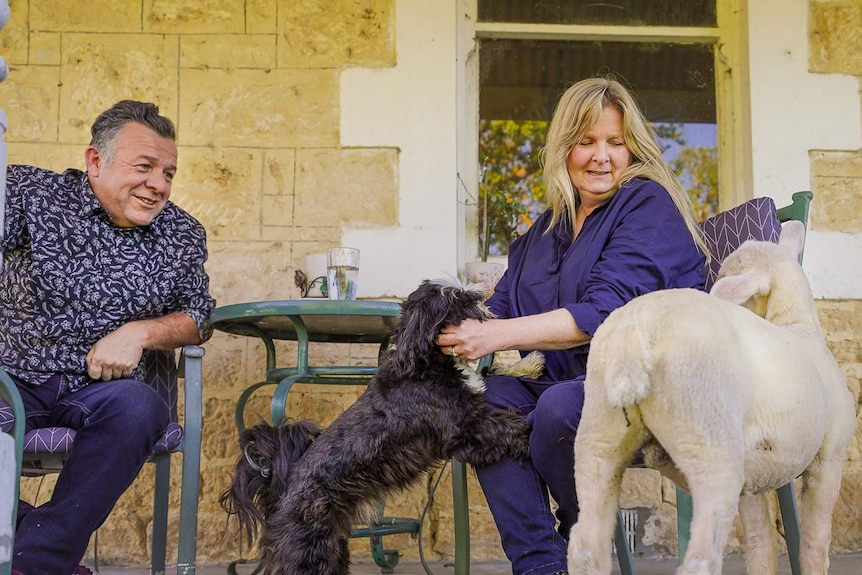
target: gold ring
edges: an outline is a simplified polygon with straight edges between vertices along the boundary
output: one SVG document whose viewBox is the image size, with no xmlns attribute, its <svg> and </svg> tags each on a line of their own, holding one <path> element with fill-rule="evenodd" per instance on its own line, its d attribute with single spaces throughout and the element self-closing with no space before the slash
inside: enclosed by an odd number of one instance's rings
<svg viewBox="0 0 862 575">
<path fill-rule="evenodd" d="M 455 346 L 451 346 L 450 349 L 450 353 L 452 357 L 458 357 L 457 353 L 455 351 Z"/>
</svg>

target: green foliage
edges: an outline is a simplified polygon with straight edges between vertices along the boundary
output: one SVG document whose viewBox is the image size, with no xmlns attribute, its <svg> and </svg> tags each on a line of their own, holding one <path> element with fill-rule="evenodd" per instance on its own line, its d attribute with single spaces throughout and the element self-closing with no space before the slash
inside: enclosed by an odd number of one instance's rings
<svg viewBox="0 0 862 575">
<path fill-rule="evenodd" d="M 507 253 L 509 243 L 518 235 L 525 232 L 545 209 L 545 188 L 538 154 L 545 141 L 549 122 L 542 121 L 482 120 L 480 124 L 479 156 L 482 161 L 478 211 L 482 260 L 486 262 L 489 255 L 503 255 Z M 683 125 L 674 123 L 662 123 L 654 125 L 663 153 L 675 145 L 681 148 L 679 154 L 669 164 L 691 197 L 697 219 L 702 220 L 718 212 L 718 164 L 717 149 L 713 147 L 688 147 Z"/>
<path fill-rule="evenodd" d="M 479 186 L 479 215 L 480 245 L 483 261 L 487 261 L 488 256 L 505 254 L 512 239 L 528 229 L 536 216 L 544 210 L 545 186 L 539 161 L 539 151 L 544 144 L 548 123 L 543 121 L 482 120 L 480 124 L 479 153 L 482 164 L 482 175 Z"/>
<path fill-rule="evenodd" d="M 670 167 L 679 178 L 690 197 L 694 208 L 696 219 L 701 221 L 717 213 L 719 202 L 718 179 L 718 157 L 717 148 L 711 147 L 683 148 L 677 157 L 670 163 Z"/>
</svg>

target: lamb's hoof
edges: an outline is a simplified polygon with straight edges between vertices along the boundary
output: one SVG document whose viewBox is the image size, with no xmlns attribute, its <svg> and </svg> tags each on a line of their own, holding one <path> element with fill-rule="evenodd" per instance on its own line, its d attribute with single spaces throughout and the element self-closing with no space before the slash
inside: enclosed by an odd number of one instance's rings
<svg viewBox="0 0 862 575">
<path fill-rule="evenodd" d="M 710 568 L 710 562 L 706 559 L 692 559 L 690 560 L 686 559 L 676 572 L 676 575 L 717 575 L 721 570 L 713 572 Z"/>
<path fill-rule="evenodd" d="M 594 554 L 585 550 L 580 550 L 568 553 L 568 573 L 571 575 L 606 575 L 603 571 L 603 567 Z"/>
</svg>

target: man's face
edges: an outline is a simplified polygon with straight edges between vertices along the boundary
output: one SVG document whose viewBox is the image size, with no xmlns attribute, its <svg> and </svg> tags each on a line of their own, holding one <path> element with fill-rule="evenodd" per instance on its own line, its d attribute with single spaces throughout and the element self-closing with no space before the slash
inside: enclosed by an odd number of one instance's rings
<svg viewBox="0 0 862 575">
<path fill-rule="evenodd" d="M 141 124 L 132 121 L 121 128 L 112 141 L 113 153 L 101 153 L 91 146 L 86 149 L 85 154 L 89 182 L 98 200 L 116 225 L 120 227 L 147 226 L 161 211 L 170 197 L 171 183 L 176 171 L 177 159 L 177 147 L 173 140 L 159 136 L 156 132 Z"/>
</svg>

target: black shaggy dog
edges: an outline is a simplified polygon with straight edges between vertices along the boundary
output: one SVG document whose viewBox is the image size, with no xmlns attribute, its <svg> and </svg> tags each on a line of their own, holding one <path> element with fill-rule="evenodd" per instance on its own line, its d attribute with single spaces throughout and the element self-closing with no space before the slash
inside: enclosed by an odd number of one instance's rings
<svg viewBox="0 0 862 575">
<path fill-rule="evenodd" d="M 263 423 L 243 431 L 239 439 L 243 455 L 238 459 L 233 484 L 220 498 L 225 511 L 235 515 L 251 539 L 262 526 L 261 558 L 264 575 L 348 575 L 349 567 L 348 540 L 352 526 L 366 517 L 370 505 L 387 495 L 403 488 L 444 460 L 455 458 L 479 467 L 492 464 L 505 457 L 528 458 L 528 429 L 523 416 L 502 410 L 491 414 L 483 400 L 481 379 L 456 358 L 442 353 L 433 341 L 442 327 L 469 319 L 488 320 L 492 315 L 482 303 L 482 291 L 448 282 L 426 280 L 402 305 L 402 315 L 393 337 L 393 344 L 381 360 L 377 373 L 359 399 L 321 432 L 314 424 L 303 422 L 273 426 Z M 506 372 L 521 371 L 536 375 L 542 368 L 542 356 L 535 354 Z"/>
</svg>

